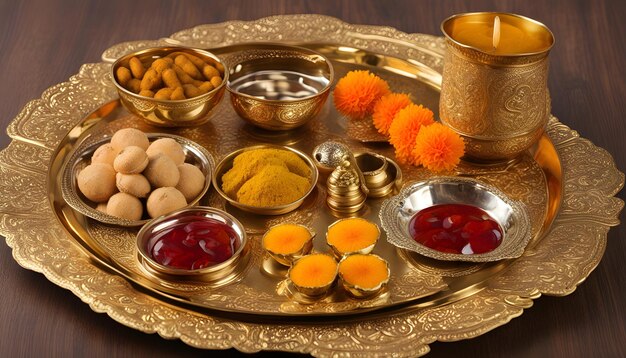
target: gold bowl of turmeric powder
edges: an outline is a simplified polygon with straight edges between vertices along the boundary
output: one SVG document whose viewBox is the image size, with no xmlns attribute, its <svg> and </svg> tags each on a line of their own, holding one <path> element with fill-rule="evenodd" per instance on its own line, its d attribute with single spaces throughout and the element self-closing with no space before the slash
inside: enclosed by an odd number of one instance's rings
<svg viewBox="0 0 626 358">
<path fill-rule="evenodd" d="M 112 66 L 112 77 L 119 94 L 121 103 L 132 113 L 144 119 L 150 124 L 163 127 L 194 126 L 207 122 L 211 111 L 223 97 L 228 79 L 228 72 L 219 58 L 208 51 L 183 47 L 158 47 L 130 53 L 118 59 Z"/>
<path fill-rule="evenodd" d="M 213 175 L 212 180 L 215 189 L 222 197 L 235 207 L 248 212 L 264 215 L 278 215 L 287 213 L 296 209 L 301 205 L 307 196 L 313 192 L 318 179 L 318 170 L 311 158 L 299 150 L 286 146 L 263 144 L 239 149 L 229 154 L 219 162 Z"/>
</svg>

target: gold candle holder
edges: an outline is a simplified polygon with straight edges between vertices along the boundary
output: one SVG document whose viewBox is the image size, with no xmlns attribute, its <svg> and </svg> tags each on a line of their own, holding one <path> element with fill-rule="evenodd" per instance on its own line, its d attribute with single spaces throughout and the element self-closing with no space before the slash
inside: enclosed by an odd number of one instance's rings
<svg viewBox="0 0 626 358">
<path fill-rule="evenodd" d="M 483 12 L 455 15 L 442 22 L 441 29 L 446 37 L 447 51 L 444 60 L 443 77 L 439 110 L 441 121 L 464 138 L 466 145 L 466 156 L 477 161 L 499 161 L 512 159 L 534 145 L 541 136 L 550 114 L 550 99 L 547 86 L 548 70 L 548 53 L 554 43 L 554 37 L 546 26 L 534 20 L 515 14 Z M 494 24 L 497 20 L 498 24 L 494 34 Z"/>
</svg>

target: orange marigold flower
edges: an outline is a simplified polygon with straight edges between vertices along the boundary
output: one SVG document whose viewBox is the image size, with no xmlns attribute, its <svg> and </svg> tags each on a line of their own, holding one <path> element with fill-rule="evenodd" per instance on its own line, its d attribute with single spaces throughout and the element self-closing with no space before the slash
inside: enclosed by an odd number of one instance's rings
<svg viewBox="0 0 626 358">
<path fill-rule="evenodd" d="M 388 83 L 382 79 L 368 71 L 351 71 L 338 81 L 333 93 L 335 106 L 339 112 L 350 117 L 357 118 L 362 118 L 372 113 L 373 108 L 377 100 L 390 92 Z"/>
<path fill-rule="evenodd" d="M 434 172 L 449 171 L 455 168 L 458 164 L 465 151 L 465 144 L 462 138 L 451 129 L 439 123 L 435 123 L 421 129 L 416 137 L 413 155 L 424 167 Z"/>
<path fill-rule="evenodd" d="M 395 93 L 390 93 L 380 98 L 376 103 L 373 110 L 372 120 L 378 132 L 386 136 L 389 136 L 389 128 L 396 114 L 402 109 L 412 103 L 412 102 L 407 94 Z"/>
<path fill-rule="evenodd" d="M 398 162 L 402 164 L 412 163 L 418 165 L 419 163 L 414 161 L 412 153 L 418 133 L 422 127 L 434 123 L 433 112 L 421 105 L 410 104 L 397 113 L 389 129 L 390 143 L 395 147 L 395 155 Z"/>
</svg>

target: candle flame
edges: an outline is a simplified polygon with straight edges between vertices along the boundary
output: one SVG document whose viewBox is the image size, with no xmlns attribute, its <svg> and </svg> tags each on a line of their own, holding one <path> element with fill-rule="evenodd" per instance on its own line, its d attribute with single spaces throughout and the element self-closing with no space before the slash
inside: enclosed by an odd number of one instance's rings
<svg viewBox="0 0 626 358">
<path fill-rule="evenodd" d="M 500 40 L 500 20 L 499 16 L 496 16 L 494 20 L 493 35 L 492 39 L 493 43 L 493 46 L 494 50 L 498 47 Z"/>
</svg>

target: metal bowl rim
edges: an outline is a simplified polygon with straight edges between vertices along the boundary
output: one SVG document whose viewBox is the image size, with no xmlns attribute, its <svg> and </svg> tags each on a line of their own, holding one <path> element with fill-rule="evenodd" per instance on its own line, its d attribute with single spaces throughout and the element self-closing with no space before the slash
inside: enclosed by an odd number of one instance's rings
<svg viewBox="0 0 626 358">
<path fill-rule="evenodd" d="M 230 85 L 230 80 L 226 79 L 226 89 L 231 95 L 243 97 L 252 100 L 271 105 L 296 104 L 314 99 L 326 94 L 332 88 L 334 77 L 334 69 L 330 60 L 322 54 L 316 51 L 304 47 L 268 42 L 249 43 L 249 45 L 259 47 L 258 49 L 261 50 L 267 47 L 274 47 L 285 50 L 294 50 L 307 53 L 310 55 L 315 55 L 321 57 L 325 62 L 329 70 L 328 83 L 322 90 L 314 94 L 294 100 L 273 100 L 265 99 L 239 92 L 233 89 Z"/>
<path fill-rule="evenodd" d="M 193 206 L 177 210 L 150 220 L 140 229 L 136 236 L 136 247 L 141 258 L 149 263 L 154 270 L 160 273 L 181 276 L 195 276 L 211 274 L 226 268 L 237 262 L 247 243 L 247 235 L 244 226 L 235 217 L 224 211 L 216 208 L 205 206 Z M 174 217 L 179 216 L 183 217 L 194 212 L 210 213 L 230 220 L 234 225 L 227 226 L 236 227 L 240 232 L 236 232 L 240 242 L 240 245 L 230 258 L 220 263 L 200 269 L 190 270 L 169 267 L 156 262 L 145 250 L 145 245 L 148 239 L 145 235 L 147 231 L 156 225 L 165 221 L 175 219 Z"/>
</svg>

